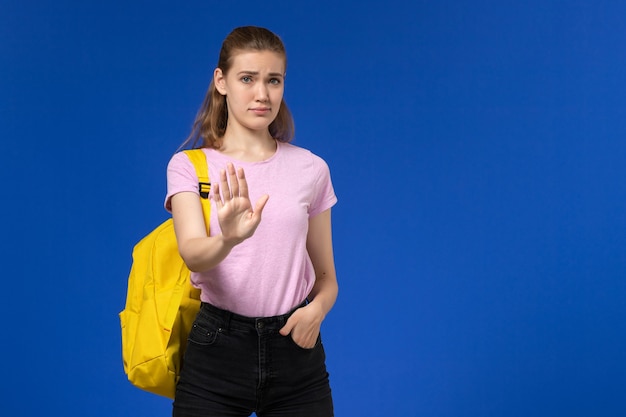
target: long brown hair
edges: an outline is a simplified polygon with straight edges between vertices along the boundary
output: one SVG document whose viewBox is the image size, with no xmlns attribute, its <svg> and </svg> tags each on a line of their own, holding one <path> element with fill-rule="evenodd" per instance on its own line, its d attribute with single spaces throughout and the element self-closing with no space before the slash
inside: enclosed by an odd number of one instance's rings
<svg viewBox="0 0 626 417">
<path fill-rule="evenodd" d="M 228 115 L 226 103 L 226 97 L 217 92 L 212 79 L 200 109 L 193 124 L 191 133 L 181 146 L 182 148 L 189 144 L 193 147 L 200 147 L 219 148 L 227 127 Z M 223 41 L 217 66 L 225 74 L 230 70 L 234 54 L 243 51 L 269 51 L 277 53 L 284 57 L 286 69 L 286 51 L 282 40 L 275 34 L 267 29 L 253 26 L 237 27 Z M 269 126 L 269 132 L 273 138 L 281 142 L 288 142 L 292 140 L 295 132 L 293 118 L 283 98 L 280 105 L 279 112 L 274 120 Z"/>
</svg>

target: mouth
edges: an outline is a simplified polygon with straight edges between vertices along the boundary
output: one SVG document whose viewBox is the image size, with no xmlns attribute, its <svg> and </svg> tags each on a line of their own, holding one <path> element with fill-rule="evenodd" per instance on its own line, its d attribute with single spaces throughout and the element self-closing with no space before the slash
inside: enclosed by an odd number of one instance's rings
<svg viewBox="0 0 626 417">
<path fill-rule="evenodd" d="M 270 112 L 271 110 L 271 108 L 267 107 L 255 107 L 257 108 L 252 108 L 249 110 L 256 114 L 262 115 Z"/>
</svg>

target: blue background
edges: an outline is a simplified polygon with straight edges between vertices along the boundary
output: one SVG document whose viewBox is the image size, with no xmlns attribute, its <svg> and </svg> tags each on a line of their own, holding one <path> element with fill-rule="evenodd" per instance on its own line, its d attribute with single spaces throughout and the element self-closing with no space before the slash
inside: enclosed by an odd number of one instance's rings
<svg viewBox="0 0 626 417">
<path fill-rule="evenodd" d="M 208 84 L 223 37 L 235 26 L 251 24 L 269 27 L 283 38 L 289 54 L 286 98 L 296 119 L 296 144 L 310 149 L 328 161 L 339 198 L 333 217 L 340 296 L 323 329 L 337 416 L 626 416 L 626 284 L 626 142 L 626 2 L 616 1 L 495 1 L 275 2 L 2 0 L 0 4 L 0 117 L 3 241 L 2 259 L 3 377 L 0 413 L 7 416 L 36 416 L 52 412 L 70 416 L 170 416 L 170 401 L 138 390 L 128 383 L 122 369 L 118 313 L 124 305 L 132 245 L 168 214 L 162 209 L 167 161 L 187 135 Z"/>
</svg>

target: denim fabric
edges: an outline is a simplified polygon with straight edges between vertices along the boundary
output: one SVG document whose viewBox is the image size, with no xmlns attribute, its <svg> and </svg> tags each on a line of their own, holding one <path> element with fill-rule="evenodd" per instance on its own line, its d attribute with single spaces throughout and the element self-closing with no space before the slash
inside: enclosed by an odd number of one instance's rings
<svg viewBox="0 0 626 417">
<path fill-rule="evenodd" d="M 266 318 L 246 318 L 217 308 L 204 302 L 191 330 L 174 402 L 173 417 L 248 416 L 255 412 L 260 417 L 286 416 L 327 417 L 333 416 L 333 406 L 323 346 L 319 337 L 316 346 L 311 349 L 302 349 L 289 337 L 282 336 L 278 332 L 285 324 L 290 314 Z"/>
</svg>

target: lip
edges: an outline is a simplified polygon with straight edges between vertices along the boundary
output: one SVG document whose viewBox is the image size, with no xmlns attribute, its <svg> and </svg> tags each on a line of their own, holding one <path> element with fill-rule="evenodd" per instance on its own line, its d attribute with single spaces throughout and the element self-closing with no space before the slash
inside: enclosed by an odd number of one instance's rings
<svg viewBox="0 0 626 417">
<path fill-rule="evenodd" d="M 249 110 L 256 114 L 263 115 L 269 113 L 271 110 L 271 108 L 267 107 L 254 107 L 256 108 L 252 108 Z"/>
</svg>

